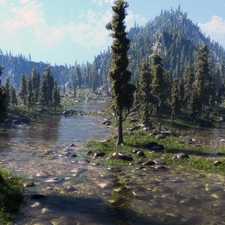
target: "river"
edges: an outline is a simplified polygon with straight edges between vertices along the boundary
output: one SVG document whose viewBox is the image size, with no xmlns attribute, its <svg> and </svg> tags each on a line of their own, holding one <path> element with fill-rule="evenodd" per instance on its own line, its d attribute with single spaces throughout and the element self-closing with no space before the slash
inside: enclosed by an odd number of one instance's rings
<svg viewBox="0 0 225 225">
<path fill-rule="evenodd" d="M 132 167 L 117 171 L 108 170 L 100 165 L 96 166 L 84 161 L 86 149 L 83 143 L 89 140 L 102 140 L 111 135 L 108 127 L 101 124 L 103 118 L 84 115 L 73 115 L 69 116 L 58 116 L 42 118 L 27 125 L 17 125 L 12 128 L 0 130 L 0 159 L 1 167 L 9 170 L 16 174 L 23 176 L 26 181 L 33 182 L 36 186 L 27 188 L 24 194 L 40 194 L 46 196 L 42 198 L 29 200 L 14 220 L 12 225 L 138 225 L 189 224 L 225 224 L 225 190 L 224 185 L 225 177 L 221 175 L 201 172 L 183 171 L 180 167 L 176 170 L 157 171 L 149 170 L 136 170 Z M 91 110 L 101 110 L 104 105 L 87 103 L 69 109 Z M 212 134 L 223 136 L 224 130 L 215 129 Z"/>
</svg>

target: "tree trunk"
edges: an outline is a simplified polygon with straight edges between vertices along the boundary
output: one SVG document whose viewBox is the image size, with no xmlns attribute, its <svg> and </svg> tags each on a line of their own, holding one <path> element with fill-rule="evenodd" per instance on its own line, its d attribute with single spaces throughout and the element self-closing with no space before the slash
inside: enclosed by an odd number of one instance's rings
<svg viewBox="0 0 225 225">
<path fill-rule="evenodd" d="M 122 120 L 122 114 L 120 111 L 118 118 L 118 140 L 117 145 L 123 145 L 123 135 Z"/>
</svg>

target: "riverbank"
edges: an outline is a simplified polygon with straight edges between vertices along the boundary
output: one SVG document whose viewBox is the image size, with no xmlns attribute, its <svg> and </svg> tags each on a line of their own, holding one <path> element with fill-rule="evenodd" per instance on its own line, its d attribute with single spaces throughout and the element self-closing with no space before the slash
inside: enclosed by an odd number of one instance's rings
<svg viewBox="0 0 225 225">
<path fill-rule="evenodd" d="M 23 189 L 23 182 L 22 178 L 16 175 L 14 175 L 7 171 L 1 169 L 0 172 L 0 224 L 9 224 L 13 219 L 20 209 L 24 202 L 24 201 L 23 197 L 21 193 Z"/>
<path fill-rule="evenodd" d="M 153 128 L 147 127 L 140 123 L 137 113 L 132 112 L 124 123 L 124 146 L 116 146 L 117 138 L 117 125 L 115 119 L 106 119 L 103 123 L 110 127 L 115 135 L 113 138 L 105 140 L 104 142 L 92 141 L 86 143 L 91 153 L 89 159 L 99 152 L 103 152 L 105 154 L 98 154 L 102 156 L 96 157 L 98 162 L 107 166 L 123 166 L 121 167 L 131 166 L 137 169 L 145 169 L 150 166 L 154 169 L 158 168 L 163 169 L 167 168 L 176 169 L 178 167 L 184 169 L 202 171 L 209 173 L 214 173 L 225 174 L 225 158 L 225 143 L 223 137 L 215 138 L 212 133 L 217 129 L 223 129 L 223 127 L 217 128 L 222 124 L 214 123 L 214 126 L 205 128 L 189 124 L 184 121 L 179 121 L 171 126 L 171 123 L 165 121 L 164 123 L 160 124 L 154 123 Z M 160 159 L 160 163 L 156 163 L 158 159 Z M 108 118 L 111 116 L 108 113 Z"/>
</svg>

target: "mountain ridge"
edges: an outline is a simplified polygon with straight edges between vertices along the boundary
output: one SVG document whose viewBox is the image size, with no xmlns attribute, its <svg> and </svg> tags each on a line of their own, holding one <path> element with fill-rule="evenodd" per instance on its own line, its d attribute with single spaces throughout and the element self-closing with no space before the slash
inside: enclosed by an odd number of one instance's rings
<svg viewBox="0 0 225 225">
<path fill-rule="evenodd" d="M 186 65 L 194 63 L 195 53 L 202 44 L 206 44 L 209 48 L 209 52 L 212 57 L 212 62 L 214 67 L 222 64 L 225 60 L 225 48 L 217 42 L 216 42 L 205 36 L 198 25 L 193 23 L 188 17 L 186 12 L 185 14 L 180 7 L 174 10 L 173 9 L 161 11 L 160 15 L 156 17 L 145 25 L 140 27 L 136 25 L 128 31 L 128 36 L 131 41 L 129 53 L 130 64 L 129 68 L 132 73 L 132 82 L 135 83 L 139 73 L 140 64 L 144 61 L 149 62 L 151 54 L 158 54 L 162 56 L 165 69 L 171 71 L 174 77 L 181 77 Z M 87 62 L 86 64 L 64 65 L 56 65 L 52 66 L 53 74 L 59 85 L 65 85 L 70 79 L 71 73 L 76 74 L 76 68 L 79 67 L 82 75 L 82 83 L 78 86 L 86 86 L 90 87 L 94 84 L 89 84 L 97 71 L 99 78 L 99 86 L 107 82 L 108 71 L 110 70 L 110 47 L 106 51 L 96 56 L 94 62 Z M 6 77 L 10 77 L 10 82 L 17 90 L 19 87 L 19 76 L 24 72 L 28 77 L 33 67 L 37 67 L 37 71 L 42 74 L 44 70 L 49 64 L 41 62 L 34 62 L 21 55 L 16 56 L 0 54 L 0 63 L 4 68 L 3 74 L 1 78 L 4 84 Z M 97 66 L 97 70 L 93 68 Z"/>
</svg>

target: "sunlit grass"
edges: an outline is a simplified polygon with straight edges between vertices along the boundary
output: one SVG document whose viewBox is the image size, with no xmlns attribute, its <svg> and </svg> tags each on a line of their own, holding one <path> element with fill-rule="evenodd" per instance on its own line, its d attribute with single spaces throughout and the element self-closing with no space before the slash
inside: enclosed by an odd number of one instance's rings
<svg viewBox="0 0 225 225">
<path fill-rule="evenodd" d="M 225 151 L 225 147 L 214 147 L 202 144 L 200 145 L 190 144 L 184 141 L 184 137 L 180 136 L 169 136 L 163 139 L 155 139 L 155 137 L 149 135 L 149 132 L 138 130 L 136 131 L 127 133 L 123 136 L 125 145 L 121 146 L 116 146 L 116 138 L 111 139 L 106 142 L 102 143 L 97 141 L 92 141 L 87 143 L 89 147 L 87 147 L 93 151 L 101 150 L 106 153 L 106 156 L 101 160 L 101 164 L 105 166 L 125 167 L 131 165 L 137 168 L 138 163 L 159 158 L 163 159 L 166 164 L 166 166 L 172 169 L 178 167 L 185 169 L 204 170 L 204 171 L 220 173 L 221 174 L 225 174 L 225 168 L 223 165 L 225 164 L 225 160 L 222 155 Z M 115 159 L 108 160 L 107 157 L 115 152 L 120 152 L 131 155 L 133 159 L 132 162 Z M 153 152 L 145 147 L 145 145 L 150 142 L 156 142 L 165 146 L 163 152 Z M 181 152 L 188 154 L 190 158 L 180 159 L 172 159 L 174 155 Z M 133 149 L 137 149 L 143 151 L 146 157 L 138 157 L 134 154 L 132 152 Z M 215 161 L 219 161 L 222 163 L 217 166 L 213 165 Z"/>
</svg>

